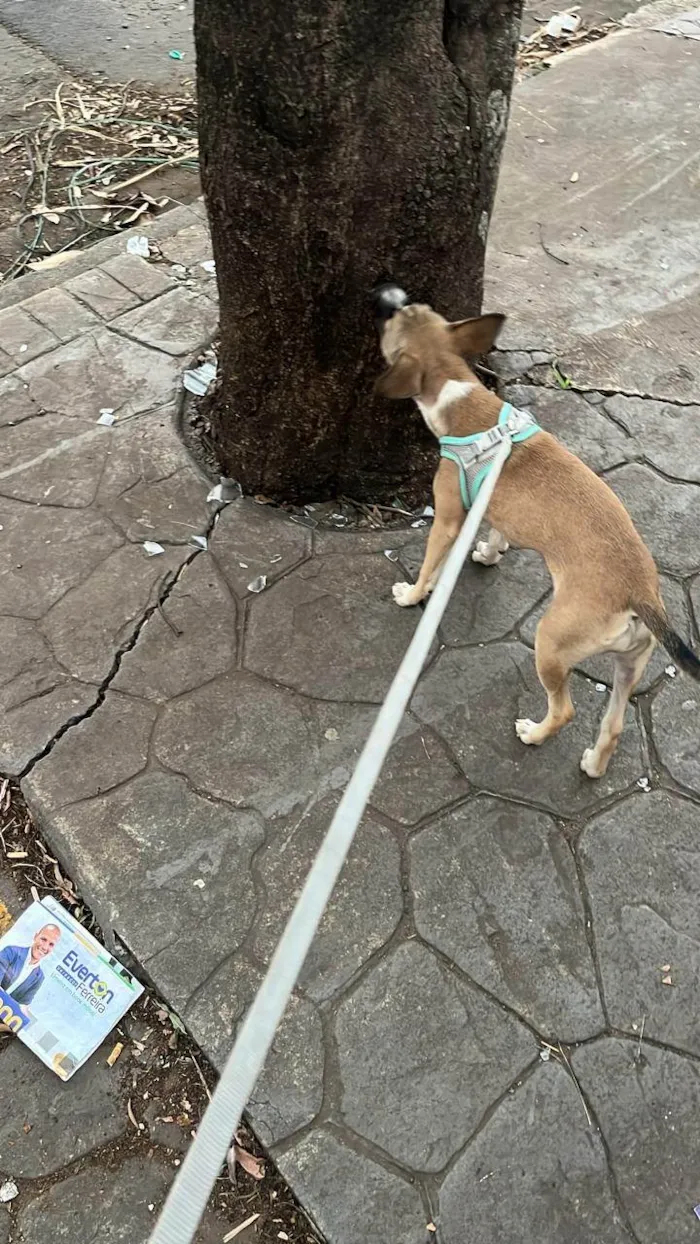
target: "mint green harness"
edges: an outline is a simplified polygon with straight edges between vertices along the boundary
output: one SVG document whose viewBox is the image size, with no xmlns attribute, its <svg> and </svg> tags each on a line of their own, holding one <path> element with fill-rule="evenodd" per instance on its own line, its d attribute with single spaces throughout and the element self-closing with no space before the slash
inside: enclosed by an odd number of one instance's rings
<svg viewBox="0 0 700 1244">
<path fill-rule="evenodd" d="M 507 435 L 512 444 L 520 444 L 542 429 L 528 412 L 518 410 L 505 402 L 500 412 L 497 425 L 487 431 L 463 437 L 444 436 L 440 438 L 441 456 L 454 461 L 459 468 L 461 496 L 466 511 L 473 505 L 500 445 Z"/>
</svg>

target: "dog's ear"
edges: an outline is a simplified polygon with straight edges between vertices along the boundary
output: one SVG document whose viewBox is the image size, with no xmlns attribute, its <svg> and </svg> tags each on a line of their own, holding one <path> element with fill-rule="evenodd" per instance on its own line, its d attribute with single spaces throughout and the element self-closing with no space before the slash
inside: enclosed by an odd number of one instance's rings
<svg viewBox="0 0 700 1244">
<path fill-rule="evenodd" d="M 418 359 L 414 357 L 404 353 L 381 375 L 375 383 L 375 391 L 382 396 L 393 399 L 411 398 L 420 392 L 422 383 L 422 369 Z"/>
<path fill-rule="evenodd" d="M 449 324 L 448 327 L 456 352 L 467 358 L 480 356 L 489 352 L 492 348 L 501 330 L 506 319 L 505 315 L 494 313 Z"/>
</svg>

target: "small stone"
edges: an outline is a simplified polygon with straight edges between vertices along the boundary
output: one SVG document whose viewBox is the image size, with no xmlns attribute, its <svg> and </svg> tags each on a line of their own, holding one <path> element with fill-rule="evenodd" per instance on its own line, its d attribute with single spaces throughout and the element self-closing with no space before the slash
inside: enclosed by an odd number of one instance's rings
<svg viewBox="0 0 700 1244">
<path fill-rule="evenodd" d="M 595 684 L 595 690 L 600 693 L 606 692 L 607 688 L 606 684 L 599 682 Z"/>
<path fill-rule="evenodd" d="M 671 975 L 667 975 L 662 978 L 662 984 L 668 986 L 673 986 L 673 981 Z"/>
<path fill-rule="evenodd" d="M 330 741 L 337 741 L 339 737 L 338 730 L 330 726 L 324 733 L 325 738 Z"/>
<path fill-rule="evenodd" d="M 671 678 L 675 678 L 677 671 L 675 665 L 670 664 L 665 667 L 665 672 L 667 676 Z"/>
<path fill-rule="evenodd" d="M 193 886 L 200 889 L 205 889 L 205 883 L 202 878 L 198 878 L 193 881 Z"/>
<path fill-rule="evenodd" d="M 399 558 L 399 554 L 396 550 L 386 549 L 384 552 L 385 557 L 392 562 L 398 562 Z"/>
<path fill-rule="evenodd" d="M 247 586 L 249 592 L 257 594 L 264 590 L 267 584 L 267 575 L 260 575 L 249 583 Z"/>
<path fill-rule="evenodd" d="M 146 552 L 147 556 L 152 557 L 165 553 L 164 547 L 156 541 L 146 540 L 143 544 L 144 551 Z"/>
<path fill-rule="evenodd" d="M 13 1180 L 9 1179 L 0 1185 L 0 1203 L 7 1203 L 15 1199 L 19 1194 L 19 1190 L 17 1185 Z"/>
</svg>

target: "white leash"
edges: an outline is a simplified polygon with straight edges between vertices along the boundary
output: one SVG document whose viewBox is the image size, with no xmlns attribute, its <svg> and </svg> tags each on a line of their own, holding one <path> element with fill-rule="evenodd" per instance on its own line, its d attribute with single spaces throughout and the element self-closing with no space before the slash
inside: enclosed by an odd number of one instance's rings
<svg viewBox="0 0 700 1244">
<path fill-rule="evenodd" d="M 234 1133 L 239 1125 L 312 942 L 346 858 L 370 796 L 404 714 L 467 555 L 472 546 L 511 446 L 510 438 L 506 437 L 466 518 L 385 699 L 282 936 L 260 988 L 243 1023 L 213 1095 L 150 1238 L 150 1244 L 191 1244 Z"/>
</svg>

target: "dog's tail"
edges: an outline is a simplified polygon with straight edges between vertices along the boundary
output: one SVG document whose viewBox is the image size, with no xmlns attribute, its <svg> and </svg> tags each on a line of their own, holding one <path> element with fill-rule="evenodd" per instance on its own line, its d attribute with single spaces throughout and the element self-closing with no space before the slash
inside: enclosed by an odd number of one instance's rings
<svg viewBox="0 0 700 1244">
<path fill-rule="evenodd" d="M 631 607 L 651 633 L 667 651 L 679 667 L 696 680 L 700 681 L 700 660 L 671 627 L 665 612 L 659 604 L 633 602 Z"/>
</svg>

